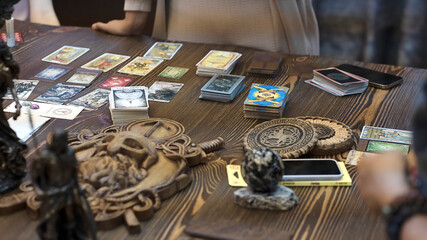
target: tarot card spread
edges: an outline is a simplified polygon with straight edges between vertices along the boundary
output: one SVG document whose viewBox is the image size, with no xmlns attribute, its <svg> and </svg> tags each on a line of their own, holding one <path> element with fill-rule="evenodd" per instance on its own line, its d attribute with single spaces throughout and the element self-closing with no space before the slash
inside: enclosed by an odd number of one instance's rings
<svg viewBox="0 0 427 240">
<path fill-rule="evenodd" d="M 180 43 L 172 43 L 160 42 L 156 42 L 147 52 L 144 56 L 144 57 L 148 58 L 171 60 L 173 57 L 178 51 L 182 46 L 182 44 Z"/>
<path fill-rule="evenodd" d="M 189 70 L 188 68 L 174 67 L 168 66 L 157 76 L 167 78 L 179 79 Z"/>
<path fill-rule="evenodd" d="M 70 105 L 81 106 L 85 108 L 85 110 L 95 110 L 103 105 L 107 102 L 109 98 L 110 90 L 100 89 L 96 89 L 88 94 L 81 97 L 71 102 L 70 101 Z"/>
<path fill-rule="evenodd" d="M 375 140 L 380 141 L 393 142 L 407 144 L 411 144 L 412 140 L 412 131 L 409 131 L 393 129 L 374 127 L 368 126 L 364 126 L 361 133 L 360 138 L 362 139 Z"/>
<path fill-rule="evenodd" d="M 165 102 L 170 102 L 182 87 L 184 84 L 180 83 L 176 83 L 166 82 L 156 81 L 148 90 L 148 99 L 152 101 Z"/>
<path fill-rule="evenodd" d="M 104 54 L 93 60 L 82 66 L 82 68 L 95 70 L 99 70 L 105 72 L 106 72 L 112 69 L 120 64 L 130 58 L 129 56 L 113 54 L 109 53 L 104 53 Z"/>
<path fill-rule="evenodd" d="M 16 93 L 19 100 L 25 100 L 30 96 L 32 92 L 35 88 L 39 81 L 37 80 L 13 80 L 15 91 L 16 89 Z M 3 99 L 13 99 L 10 89 L 9 88 Z"/>
<path fill-rule="evenodd" d="M 118 87 L 123 87 L 127 85 L 127 84 L 133 80 L 133 78 L 128 78 L 116 76 L 112 76 L 100 85 L 99 87 L 107 88 Z"/>
<path fill-rule="evenodd" d="M 34 77 L 39 78 L 40 78 L 52 80 L 56 80 L 62 76 L 67 73 L 72 69 L 67 67 L 54 66 L 52 65 L 50 66 L 39 73 Z"/>
<path fill-rule="evenodd" d="M 46 92 L 41 95 L 35 99 L 35 101 L 46 102 L 54 103 L 58 104 L 62 104 L 66 102 L 73 97 L 78 93 L 86 87 L 83 86 L 67 85 L 57 84 Z"/>
<path fill-rule="evenodd" d="M 152 59 L 141 57 L 137 57 L 117 72 L 123 73 L 136 75 L 145 76 L 161 63 L 164 61 L 160 59 Z"/>
<path fill-rule="evenodd" d="M 89 51 L 89 48 L 84 48 L 69 46 L 64 46 L 59 49 L 41 60 L 44 61 L 49 62 L 66 65 L 78 58 L 88 51 Z"/>
<path fill-rule="evenodd" d="M 88 85 L 98 77 L 102 72 L 102 71 L 97 70 L 77 69 L 73 76 L 72 76 L 65 82 L 69 83 L 73 83 L 77 84 Z"/>
</svg>

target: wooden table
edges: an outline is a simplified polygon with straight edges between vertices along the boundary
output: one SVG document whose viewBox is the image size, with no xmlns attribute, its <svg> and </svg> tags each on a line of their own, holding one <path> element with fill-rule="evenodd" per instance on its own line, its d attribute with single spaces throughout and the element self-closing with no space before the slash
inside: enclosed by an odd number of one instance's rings
<svg viewBox="0 0 427 240">
<path fill-rule="evenodd" d="M 356 142 L 363 125 L 403 129 L 410 129 L 416 97 L 420 94 L 420 87 L 427 74 L 427 70 L 396 66 L 388 66 L 376 64 L 356 64 L 385 72 L 399 75 L 404 78 L 403 84 L 390 90 L 382 90 L 370 87 L 362 94 L 344 97 L 337 97 L 307 84 L 302 80 L 311 78 L 313 69 L 334 66 L 347 62 L 339 59 L 311 56 L 295 56 L 283 55 L 284 61 L 281 71 L 273 77 L 244 74 L 255 50 L 241 47 L 207 44 L 185 43 L 172 60 L 164 62 L 146 77 L 138 77 L 130 84 L 150 86 L 157 80 L 182 82 L 184 86 L 170 103 L 150 102 L 149 117 L 173 119 L 184 124 L 187 133 L 196 143 L 213 139 L 220 136 L 226 140 L 226 147 L 217 153 L 222 159 L 192 168 L 193 180 L 190 186 L 164 202 L 152 219 L 141 224 L 141 234 L 130 236 L 124 226 L 107 231 L 98 231 L 99 239 L 167 239 L 184 238 L 183 230 L 192 218 L 198 212 L 215 189 L 219 191 L 230 191 L 225 179 L 225 167 L 227 163 L 239 161 L 243 157 L 242 141 L 244 135 L 249 129 L 264 121 L 244 118 L 243 104 L 252 83 L 262 83 L 290 87 L 290 96 L 284 112 L 284 117 L 312 116 L 327 117 L 341 121 L 350 126 L 354 133 Z M 352 187 L 300 187 L 294 189 L 301 203 L 289 212 L 275 213 L 253 211 L 253 216 L 243 221 L 247 224 L 256 224 L 284 230 L 294 234 L 296 239 L 385 239 L 380 216 L 367 210 L 356 186 Z M 123 37 L 109 35 L 86 28 L 54 27 L 18 22 L 14 29 L 22 33 L 24 42 L 11 49 L 15 58 L 21 67 L 20 79 L 30 79 L 51 64 L 40 60 L 64 45 L 68 45 L 91 48 L 89 52 L 68 65 L 77 68 L 106 52 L 127 55 L 133 58 L 144 54 L 157 40 L 145 36 Z M 223 103 L 199 100 L 200 89 L 210 78 L 196 76 L 195 64 L 212 49 L 234 51 L 244 54 L 235 67 L 233 74 L 246 76 L 245 82 L 247 86 L 232 103 Z M 112 124 L 107 105 L 93 112 L 83 112 L 74 121 L 52 119 L 35 134 L 27 143 L 30 148 L 28 158 L 30 163 L 36 148 L 43 148 L 47 133 L 56 127 L 61 127 L 72 133 L 76 133 L 85 128 L 96 130 Z M 37 222 L 29 219 L 24 210 L 8 215 L 0 216 L 0 233 L 2 239 L 36 239 L 35 230 Z M 186 67 L 190 69 L 180 80 L 165 79 L 156 76 L 167 66 Z M 64 83 L 74 71 L 72 71 L 55 82 L 42 80 L 28 100 L 33 99 L 57 83 Z M 118 67 L 103 74 L 92 85 L 80 93 L 78 97 L 95 89 L 99 84 L 115 74 Z M 215 214 L 204 217 L 213 221 L 220 219 L 223 209 L 217 209 Z M 223 198 L 222 205 L 234 204 L 229 198 Z M 344 161 L 347 152 L 333 157 Z M 353 168 L 352 173 L 354 182 L 357 182 L 357 174 Z M 258 221 L 257 216 L 270 219 L 266 222 Z M 35 136 L 40 144 L 35 147 Z M 5 106 L 11 101 L 4 101 Z"/>
</svg>

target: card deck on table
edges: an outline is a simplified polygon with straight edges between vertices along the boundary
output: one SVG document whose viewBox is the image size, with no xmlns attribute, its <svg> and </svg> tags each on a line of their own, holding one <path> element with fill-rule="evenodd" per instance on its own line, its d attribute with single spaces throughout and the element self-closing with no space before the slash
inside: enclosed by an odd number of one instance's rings
<svg viewBox="0 0 427 240">
<path fill-rule="evenodd" d="M 158 76 L 161 77 L 168 78 L 179 79 L 189 70 L 188 68 L 176 67 L 167 66 Z"/>
<path fill-rule="evenodd" d="M 240 58 L 241 54 L 236 52 L 229 52 L 225 51 L 211 50 L 205 57 L 196 64 L 196 66 L 201 67 L 209 68 L 222 69 L 226 69 L 232 65 L 238 58 Z"/>
<path fill-rule="evenodd" d="M 213 77 L 202 87 L 201 91 L 214 93 L 223 94 L 231 94 L 241 83 L 243 81 L 245 77 L 244 76 L 232 75 L 228 75 L 218 74 Z"/>
<path fill-rule="evenodd" d="M 353 83 L 366 82 L 367 80 L 360 77 L 357 77 L 353 75 L 351 75 L 336 68 L 325 68 L 327 69 L 322 69 L 314 70 L 314 72 L 323 76 L 323 77 L 340 85 L 348 85 Z"/>
<path fill-rule="evenodd" d="M 85 85 L 89 85 L 103 72 L 98 70 L 93 70 L 83 69 L 79 68 L 81 69 L 77 69 L 75 73 L 65 82 L 70 83 L 72 83 Z"/>
<path fill-rule="evenodd" d="M 99 70 L 105 72 L 106 72 L 114 68 L 123 62 L 130 58 L 130 56 L 121 55 L 109 53 L 104 53 L 104 54 L 89 62 L 82 66 L 82 68 L 95 70 Z"/>
<path fill-rule="evenodd" d="M 110 108 L 113 109 L 148 109 L 149 105 L 148 104 L 148 100 L 147 87 L 143 86 L 133 86 L 131 87 L 115 87 L 111 89 Z"/>
<path fill-rule="evenodd" d="M 123 87 L 127 85 L 127 84 L 133 80 L 135 79 L 131 78 L 117 76 L 113 76 L 111 77 L 102 83 L 99 87 L 107 88 L 118 87 Z"/>
<path fill-rule="evenodd" d="M 157 81 L 153 83 L 153 84 L 148 90 L 148 99 L 152 101 L 165 102 L 170 102 L 173 98 L 183 86 L 185 84 L 179 83 L 165 82 Z"/>
<path fill-rule="evenodd" d="M 258 51 L 253 54 L 252 60 L 248 68 L 247 72 L 251 73 L 264 74 L 272 75 L 279 69 L 282 58 L 280 54 L 279 53 L 269 52 L 260 52 Z"/>
<path fill-rule="evenodd" d="M 52 65 L 48 67 L 41 72 L 34 76 L 37 78 L 47 79 L 52 80 L 56 80 L 65 74 L 69 72 L 72 68 L 61 66 L 56 66 Z"/>
<path fill-rule="evenodd" d="M 383 128 L 367 126 L 364 126 L 361 133 L 360 138 L 363 139 L 381 141 L 394 142 L 396 143 L 411 144 L 412 140 L 412 135 L 413 135 L 412 131 L 399 130 L 395 129 Z"/>
<path fill-rule="evenodd" d="M 85 108 L 85 110 L 95 110 L 103 105 L 108 102 L 109 98 L 110 90 L 102 89 L 97 89 L 69 103 L 72 105 L 81 106 Z"/>
<path fill-rule="evenodd" d="M 160 59 L 152 59 L 141 57 L 137 57 L 117 72 L 123 73 L 136 75 L 145 76 L 160 64 L 164 61 Z"/>
<path fill-rule="evenodd" d="M 15 41 L 18 42 L 23 42 L 23 38 L 21 33 L 19 32 L 15 32 Z M 6 43 L 7 41 L 7 33 L 0 33 L 0 37 L 2 41 Z"/>
<path fill-rule="evenodd" d="M 37 85 L 39 81 L 37 80 L 13 80 L 14 86 L 17 96 L 19 100 L 26 100 L 31 94 Z M 13 99 L 12 93 L 11 92 L 9 88 L 3 99 Z"/>
<path fill-rule="evenodd" d="M 376 153 L 368 152 L 358 151 L 354 150 L 350 150 L 350 151 L 346 159 L 345 164 L 353 165 L 357 165 L 362 158 L 370 156 L 374 156 L 375 154 Z"/>
<path fill-rule="evenodd" d="M 149 58 L 161 59 L 168 60 L 172 59 L 173 57 L 178 51 L 182 46 L 182 43 L 174 43 L 160 42 L 156 42 L 147 52 L 144 56 L 144 57 Z"/>
<path fill-rule="evenodd" d="M 370 140 L 368 144 L 366 150 L 368 152 L 379 152 L 395 150 L 401 150 L 404 154 L 408 154 L 409 152 L 410 145 L 402 144 L 398 143 L 386 142 L 374 141 Z"/>
<path fill-rule="evenodd" d="M 62 47 L 51 54 L 42 59 L 42 61 L 50 62 L 60 64 L 66 65 L 78 58 L 88 51 L 89 51 L 89 48 L 85 48 L 69 46 L 64 46 Z"/>
<path fill-rule="evenodd" d="M 258 107 L 263 107 L 280 108 L 286 100 L 288 94 L 289 88 L 280 86 L 276 86 L 261 84 L 253 83 L 250 90 L 247 98 L 243 104 Z"/>
<path fill-rule="evenodd" d="M 66 102 L 73 97 L 78 93 L 85 88 L 84 86 L 68 85 L 57 84 L 47 91 L 35 99 L 35 101 L 46 102 L 54 103 L 58 104 L 62 104 Z"/>
</svg>

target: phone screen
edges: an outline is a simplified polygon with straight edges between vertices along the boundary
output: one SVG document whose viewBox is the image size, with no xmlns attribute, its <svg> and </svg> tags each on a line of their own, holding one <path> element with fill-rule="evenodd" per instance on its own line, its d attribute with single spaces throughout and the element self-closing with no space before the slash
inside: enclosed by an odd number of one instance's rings
<svg viewBox="0 0 427 240">
<path fill-rule="evenodd" d="M 401 77 L 390 74 L 380 72 L 365 68 L 356 66 L 349 64 L 343 64 L 336 67 L 336 68 L 361 77 L 368 79 L 371 86 L 382 88 L 391 88 L 391 87 L 401 83 L 403 80 Z"/>
<path fill-rule="evenodd" d="M 284 175 L 337 175 L 342 174 L 336 162 L 329 160 L 283 160 L 285 171 Z"/>
</svg>

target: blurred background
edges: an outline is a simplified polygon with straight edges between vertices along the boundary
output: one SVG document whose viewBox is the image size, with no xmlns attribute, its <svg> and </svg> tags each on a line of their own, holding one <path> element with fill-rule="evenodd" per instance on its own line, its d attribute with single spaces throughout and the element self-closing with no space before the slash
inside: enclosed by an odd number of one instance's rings
<svg viewBox="0 0 427 240">
<path fill-rule="evenodd" d="M 320 55 L 360 61 L 423 68 L 427 68 L 427 0 L 313 0 L 313 5 L 317 16 L 320 33 Z M 123 10 L 124 0 L 52 0 L 52 5 L 57 17 L 57 22 L 53 21 L 50 23 L 72 26 L 89 26 L 93 23 L 99 21 L 107 22 L 109 20 L 123 18 L 124 14 Z M 16 9 L 25 8 L 28 0 L 21 0 Z M 150 34 L 153 29 L 149 27 L 145 30 L 145 34 Z M 37 22 L 49 21 L 44 14 L 45 19 L 33 20 Z M 49 7 L 45 4 L 39 4 L 44 11 Z M 35 2 L 44 0 L 30 0 Z M 154 21 L 152 16 L 151 23 Z"/>
</svg>

